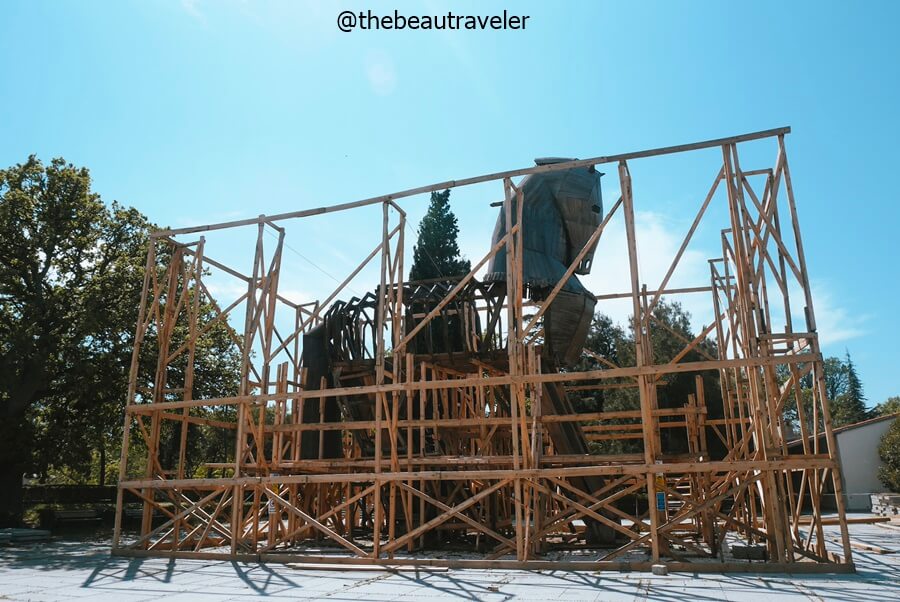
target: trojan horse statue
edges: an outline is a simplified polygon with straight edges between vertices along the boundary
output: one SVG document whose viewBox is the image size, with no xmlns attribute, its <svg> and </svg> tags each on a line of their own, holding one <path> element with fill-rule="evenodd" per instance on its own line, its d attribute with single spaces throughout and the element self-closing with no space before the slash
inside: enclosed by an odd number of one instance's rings
<svg viewBox="0 0 900 602">
<path fill-rule="evenodd" d="M 523 264 L 523 281 L 528 297 L 533 301 L 539 301 L 546 297 L 566 271 L 600 223 L 603 209 L 600 181 L 602 174 L 591 166 L 529 175 L 520 184 L 524 200 L 522 210 Z M 596 300 L 574 274 L 587 275 L 590 271 L 597 243 L 593 244 L 544 314 L 544 357 L 557 365 L 571 365 L 579 360 L 593 316 Z M 506 249 L 504 245 L 490 261 L 485 281 L 506 281 Z M 505 215 L 502 208 L 494 230 L 492 246 L 506 235 Z M 547 165 L 573 160 L 560 158 L 535 159 L 537 165 Z M 516 197 L 512 197 L 513 225 L 517 216 Z"/>
<path fill-rule="evenodd" d="M 521 183 L 523 203 L 522 210 L 522 276 L 527 295 L 533 302 L 545 299 L 563 276 L 601 222 L 603 212 L 600 179 L 602 175 L 591 166 L 529 175 Z M 544 337 L 542 372 L 555 372 L 561 367 L 575 364 L 580 358 L 593 317 L 596 299 L 577 278 L 576 274 L 587 275 L 590 271 L 596 246 L 595 241 L 544 313 L 543 322 Z M 546 428 L 558 452 L 564 454 L 589 454 L 590 450 L 582 429 L 576 422 L 547 423 Z M 562 383 L 543 383 L 544 414 L 571 414 L 575 411 Z M 588 517 L 586 523 L 588 539 L 594 543 L 609 544 L 615 540 L 616 532 L 608 526 Z M 485 281 L 506 282 L 506 247 L 502 246 L 490 263 Z M 589 493 L 599 491 L 604 485 L 603 477 L 587 476 L 570 479 L 571 483 Z M 497 244 L 506 234 L 505 210 L 501 209 L 494 231 L 492 245 Z M 535 159 L 537 165 L 548 165 L 573 160 L 560 158 Z M 518 214 L 517 195 L 511 198 L 513 225 Z M 611 520 L 619 520 L 614 516 L 606 516 Z"/>
</svg>

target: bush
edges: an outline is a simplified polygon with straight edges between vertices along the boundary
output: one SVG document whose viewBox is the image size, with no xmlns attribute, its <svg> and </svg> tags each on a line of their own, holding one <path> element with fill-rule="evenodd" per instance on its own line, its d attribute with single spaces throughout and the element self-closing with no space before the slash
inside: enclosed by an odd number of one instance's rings
<svg viewBox="0 0 900 602">
<path fill-rule="evenodd" d="M 892 423 L 887 433 L 882 437 L 878 448 L 879 456 L 883 464 L 879 470 L 879 479 L 890 491 L 900 493 L 900 418 L 896 418 Z"/>
</svg>

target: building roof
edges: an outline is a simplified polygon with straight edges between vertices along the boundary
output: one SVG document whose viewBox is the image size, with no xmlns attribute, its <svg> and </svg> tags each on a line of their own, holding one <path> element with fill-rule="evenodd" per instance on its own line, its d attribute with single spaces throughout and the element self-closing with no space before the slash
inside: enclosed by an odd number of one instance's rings
<svg viewBox="0 0 900 602">
<path fill-rule="evenodd" d="M 855 429 L 886 420 L 900 418 L 900 412 L 887 414 L 864 420 L 859 422 L 846 425 L 832 429 L 833 434 L 838 434 L 846 431 Z M 798 438 L 787 443 L 788 446 L 792 446 L 801 443 L 802 439 Z M 823 437 L 825 433 L 820 433 L 818 437 Z"/>
<path fill-rule="evenodd" d="M 833 433 L 837 433 L 869 425 L 870 424 L 890 419 L 894 419 L 900 417 L 900 412 L 888 414 L 879 416 L 848 425 L 846 425 L 833 429 Z"/>
</svg>

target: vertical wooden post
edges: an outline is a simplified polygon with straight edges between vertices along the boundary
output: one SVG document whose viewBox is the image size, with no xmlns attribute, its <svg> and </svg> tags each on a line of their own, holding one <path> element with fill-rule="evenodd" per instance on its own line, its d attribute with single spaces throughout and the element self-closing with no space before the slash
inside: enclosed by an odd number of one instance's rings
<svg viewBox="0 0 900 602">
<path fill-rule="evenodd" d="M 522 204 L 518 200 L 516 190 L 510 179 L 506 178 L 504 182 L 505 191 L 504 210 L 507 240 L 506 245 L 507 330 L 507 350 L 510 376 L 515 377 L 520 376 L 519 351 L 519 324 L 521 317 L 519 310 L 521 298 L 516 299 L 516 295 L 521 295 L 521 289 L 518 281 L 521 274 L 521 267 L 518 263 L 518 236 L 513 233 L 513 227 L 519 223 L 514 221 L 513 212 L 513 202 L 517 204 L 516 217 Z M 512 381 L 509 386 L 510 396 L 510 422 L 513 465 L 514 470 L 519 471 L 521 464 L 519 430 L 519 384 Z M 514 510 L 516 529 L 517 560 L 525 560 L 522 484 L 521 479 L 517 477 L 513 480 L 514 498 Z"/>
<path fill-rule="evenodd" d="M 623 212 L 626 230 L 629 264 L 636 360 L 636 368 L 645 367 L 646 342 L 645 331 L 645 320 L 642 315 L 641 293 L 634 214 L 633 195 L 630 172 L 625 161 L 621 161 L 618 166 L 621 193 L 623 201 Z M 656 435 L 656 418 L 653 414 L 649 388 L 651 384 L 645 375 L 638 376 L 645 464 L 654 465 L 656 457 L 655 443 Z M 659 513 L 657 507 L 656 474 L 650 471 L 645 476 L 650 508 L 651 530 L 651 553 L 653 562 L 659 562 L 660 556 Z"/>
<path fill-rule="evenodd" d="M 122 518 L 124 511 L 124 493 L 121 483 L 127 479 L 127 466 L 132 418 L 129 408 L 135 401 L 141 348 L 146 330 L 145 315 L 147 308 L 148 292 L 150 287 L 151 271 L 156 271 L 156 239 L 150 239 L 148 246 L 142 290 L 140 300 L 129 374 L 128 388 L 126 396 L 122 446 L 120 451 L 119 474 L 119 483 L 117 487 L 116 510 L 112 548 L 117 549 L 120 543 Z"/>
<path fill-rule="evenodd" d="M 177 245 L 174 250 L 168 267 L 164 310 L 156 310 L 162 313 L 161 324 L 158 329 L 158 357 L 152 399 L 155 404 L 163 401 L 168 381 L 168 362 L 171 337 L 177 315 L 178 301 L 178 285 L 184 254 L 182 245 Z M 148 479 L 157 476 L 165 477 L 159 458 L 159 443 L 162 419 L 160 411 L 154 411 L 151 415 L 150 439 L 147 443 L 147 466 L 145 475 Z M 153 507 L 145 501 L 143 511 L 141 533 L 146 533 L 151 531 Z M 154 490 L 144 490 L 145 498 L 156 495 Z M 159 308 L 159 291 L 155 302 Z"/>
<path fill-rule="evenodd" d="M 201 281 L 203 266 L 203 257 L 204 237 L 200 237 L 194 257 L 192 272 L 193 285 L 190 292 L 191 304 L 189 315 L 188 343 L 183 396 L 185 400 L 193 399 L 194 368 L 198 335 L 198 322 L 200 309 Z M 179 479 L 184 479 L 187 445 L 189 408 L 185 407 L 182 413 L 181 434 L 179 450 L 179 462 L 177 473 Z M 190 278 L 185 274 L 183 286 L 188 287 Z"/>
<path fill-rule="evenodd" d="M 257 291 L 262 270 L 263 255 L 264 215 L 259 217 L 257 240 L 252 275 L 248 282 L 248 290 L 243 338 L 241 368 L 241 380 L 238 395 L 245 396 L 249 395 L 252 389 L 250 381 L 250 366 L 253 343 L 257 326 L 256 314 L 257 306 Z M 232 501 L 231 538 L 231 554 L 236 554 L 238 545 L 243 536 L 243 509 L 244 497 L 242 485 L 236 482 L 233 486 Z M 245 428 L 247 420 L 248 402 L 242 401 L 237 406 L 237 431 L 235 452 L 234 479 L 241 478 L 246 439 Z"/>
<path fill-rule="evenodd" d="M 384 335 L 386 311 L 387 283 L 387 271 L 389 267 L 389 244 L 388 235 L 389 205 L 386 201 L 382 203 L 383 211 L 380 282 L 378 293 L 376 325 L 376 352 L 375 356 L 376 384 L 383 385 L 385 380 L 385 339 Z M 374 463 L 376 475 L 381 473 L 382 452 L 383 410 L 386 394 L 381 392 L 375 394 L 375 438 Z M 381 529 L 383 518 L 383 511 L 381 497 L 382 480 L 376 478 L 374 494 L 373 558 L 379 558 L 381 553 Z"/>
<path fill-rule="evenodd" d="M 829 457 L 838 463 L 838 469 L 832 471 L 832 477 L 835 493 L 835 502 L 839 518 L 844 559 L 848 563 L 852 563 L 852 552 L 846 520 L 846 508 L 844 504 L 842 478 L 836 440 L 833 434 L 830 407 L 825 385 L 824 374 L 820 361 L 813 368 L 816 381 L 816 386 L 821 406 Z M 778 136 L 779 150 L 783 157 L 784 182 L 788 200 L 797 254 L 797 260 L 803 280 L 801 284 L 803 288 L 806 303 L 807 327 L 809 332 L 816 332 L 817 329 L 807 268 L 797 212 L 784 143 L 784 134 Z M 811 351 L 820 357 L 821 351 L 817 337 L 812 337 L 810 341 Z"/>
</svg>

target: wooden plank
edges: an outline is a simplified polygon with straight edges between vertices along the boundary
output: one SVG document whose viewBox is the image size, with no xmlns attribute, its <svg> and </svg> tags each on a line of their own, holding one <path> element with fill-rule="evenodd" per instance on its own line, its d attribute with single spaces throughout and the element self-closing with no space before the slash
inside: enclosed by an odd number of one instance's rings
<svg viewBox="0 0 900 602">
<path fill-rule="evenodd" d="M 697 372 L 721 369 L 758 367 L 767 365 L 798 364 L 821 360 L 821 353 L 801 353 L 783 358 L 746 358 L 712 361 L 685 362 L 677 364 L 657 365 L 577 372 L 536 374 L 525 376 L 505 376 L 443 380 L 431 380 L 419 383 L 418 388 L 430 390 L 474 386 L 504 386 L 513 383 L 575 382 L 583 380 L 592 380 Z M 134 414 L 151 413 L 158 410 L 178 409 L 183 407 L 229 405 L 248 402 L 258 403 L 289 398 L 299 399 L 382 393 L 402 390 L 404 386 L 401 382 L 382 385 L 334 388 L 323 391 L 300 391 L 291 393 L 260 395 L 242 395 L 231 397 L 196 400 L 136 404 L 126 407 L 126 411 Z"/>
<path fill-rule="evenodd" d="M 670 474 L 767 471 L 834 468 L 836 464 L 832 459 L 814 459 L 799 457 L 793 459 L 779 460 L 746 460 L 645 464 L 622 464 L 515 470 L 504 469 L 458 470 L 423 470 L 397 473 L 383 472 L 376 476 L 371 473 L 343 473 L 316 475 L 288 475 L 256 477 L 152 480 L 132 480 L 120 482 L 120 487 L 146 489 L 200 489 L 228 485 L 243 486 L 259 484 L 305 484 L 335 482 L 369 483 L 378 480 L 385 482 L 393 480 L 457 480 L 461 479 L 482 480 L 522 478 L 535 479 L 554 477 L 579 477 L 595 475 L 644 475 L 649 473 Z"/>
<path fill-rule="evenodd" d="M 393 201 L 402 198 L 485 182 L 541 173 L 547 173 L 580 167 L 588 167 L 602 164 L 717 147 L 727 144 L 743 142 L 784 135 L 790 133 L 790 127 L 782 127 L 745 134 L 691 143 L 607 156 L 602 156 L 581 160 L 576 160 L 505 171 L 474 177 L 446 181 L 352 202 L 249 219 L 236 220 L 192 227 L 169 229 L 156 232 L 151 236 L 158 238 L 250 225 L 261 222 L 273 222 L 324 214 Z"/>
<path fill-rule="evenodd" d="M 850 544 L 851 548 L 881 555 L 892 554 L 897 552 L 897 550 L 889 549 L 857 540 L 851 539 Z M 841 537 L 827 536 L 827 540 L 839 543 L 844 543 Z"/>
</svg>

